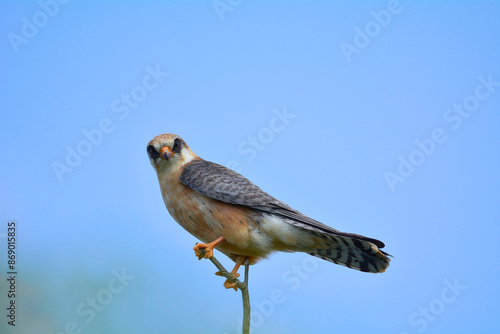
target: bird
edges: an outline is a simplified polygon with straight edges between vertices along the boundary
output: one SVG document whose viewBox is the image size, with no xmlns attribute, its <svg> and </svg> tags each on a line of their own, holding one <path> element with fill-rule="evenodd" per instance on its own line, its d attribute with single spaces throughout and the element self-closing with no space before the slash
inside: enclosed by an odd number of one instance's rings
<svg viewBox="0 0 500 334">
<path fill-rule="evenodd" d="M 239 278 L 238 269 L 247 260 L 251 266 L 275 252 L 303 252 L 333 263 L 363 272 L 376 273 L 383 273 L 389 265 L 391 255 L 380 249 L 386 245 L 381 241 L 356 234 L 342 232 L 313 219 L 305 215 L 267 193 L 240 174 L 224 166 L 202 159 L 192 151 L 186 142 L 178 135 L 169 133 L 156 136 L 147 145 L 147 152 L 150 162 L 156 173 L 164 203 L 169 213 L 177 223 L 201 242 L 194 246 L 195 255 L 200 259 L 213 257 L 213 250 L 216 249 L 234 261 L 235 265 L 230 274 L 234 279 L 224 281 L 224 287 L 238 290 L 233 280 Z"/>
</svg>

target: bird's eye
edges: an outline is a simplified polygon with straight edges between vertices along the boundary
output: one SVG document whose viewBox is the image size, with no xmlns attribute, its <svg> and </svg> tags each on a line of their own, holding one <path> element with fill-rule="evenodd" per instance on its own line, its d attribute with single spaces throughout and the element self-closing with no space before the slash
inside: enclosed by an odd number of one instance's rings
<svg viewBox="0 0 500 334">
<path fill-rule="evenodd" d="M 180 153 L 181 149 L 181 142 L 179 138 L 177 138 L 174 140 L 174 144 L 172 150 L 175 153 Z"/>
<path fill-rule="evenodd" d="M 155 146 L 150 145 L 147 147 L 147 151 L 148 155 L 152 160 L 156 160 L 160 155 L 160 153 L 153 147 Z"/>
</svg>

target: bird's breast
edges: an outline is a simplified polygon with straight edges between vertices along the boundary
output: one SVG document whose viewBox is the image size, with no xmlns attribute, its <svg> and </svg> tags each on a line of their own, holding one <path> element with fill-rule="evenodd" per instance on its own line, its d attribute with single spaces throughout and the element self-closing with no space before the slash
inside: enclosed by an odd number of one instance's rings
<svg viewBox="0 0 500 334">
<path fill-rule="evenodd" d="M 206 196 L 184 185 L 174 177 L 160 178 L 160 186 L 164 202 L 171 216 L 186 230 L 202 242 L 209 243 L 223 235 L 225 241 L 215 247 L 226 254 L 262 257 L 272 251 L 269 247 L 271 241 L 266 233 L 262 233 L 259 226 L 262 219 L 262 215 L 247 207 L 226 203 Z"/>
</svg>

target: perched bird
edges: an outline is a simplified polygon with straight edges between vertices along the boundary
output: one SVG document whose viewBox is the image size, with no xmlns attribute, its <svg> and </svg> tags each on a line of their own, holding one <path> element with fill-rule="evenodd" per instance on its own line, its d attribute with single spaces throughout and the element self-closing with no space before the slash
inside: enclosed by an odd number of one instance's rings
<svg viewBox="0 0 500 334">
<path fill-rule="evenodd" d="M 341 232 L 310 218 L 268 194 L 240 174 L 221 165 L 202 159 L 193 152 L 183 139 L 174 134 L 162 134 L 152 139 L 147 146 L 147 152 L 151 163 L 157 174 L 163 199 L 170 215 L 185 229 L 202 242 L 193 247 L 199 259 L 212 257 L 214 247 L 237 263 L 231 272 L 232 278 L 238 278 L 238 268 L 248 259 L 251 265 L 276 251 L 291 252 L 304 252 L 327 261 L 365 272 L 377 273 L 386 271 L 390 261 L 388 254 L 380 249 L 384 247 L 384 243 L 378 240 L 355 234 Z M 223 284 L 227 288 L 236 288 L 234 283 L 227 281 Z"/>
</svg>

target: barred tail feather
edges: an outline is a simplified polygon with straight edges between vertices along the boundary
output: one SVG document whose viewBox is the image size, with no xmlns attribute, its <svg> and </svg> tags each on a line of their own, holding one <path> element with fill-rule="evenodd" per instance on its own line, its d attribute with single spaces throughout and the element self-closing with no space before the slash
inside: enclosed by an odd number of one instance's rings
<svg viewBox="0 0 500 334">
<path fill-rule="evenodd" d="M 353 234 L 347 234 L 341 235 L 341 232 L 337 235 L 313 232 L 317 236 L 324 238 L 327 242 L 319 248 L 315 248 L 308 252 L 309 254 L 327 261 L 331 262 L 364 272 L 379 273 L 384 272 L 389 265 L 390 260 L 387 253 L 378 249 L 384 247 L 384 244 L 380 241 Z"/>
</svg>

